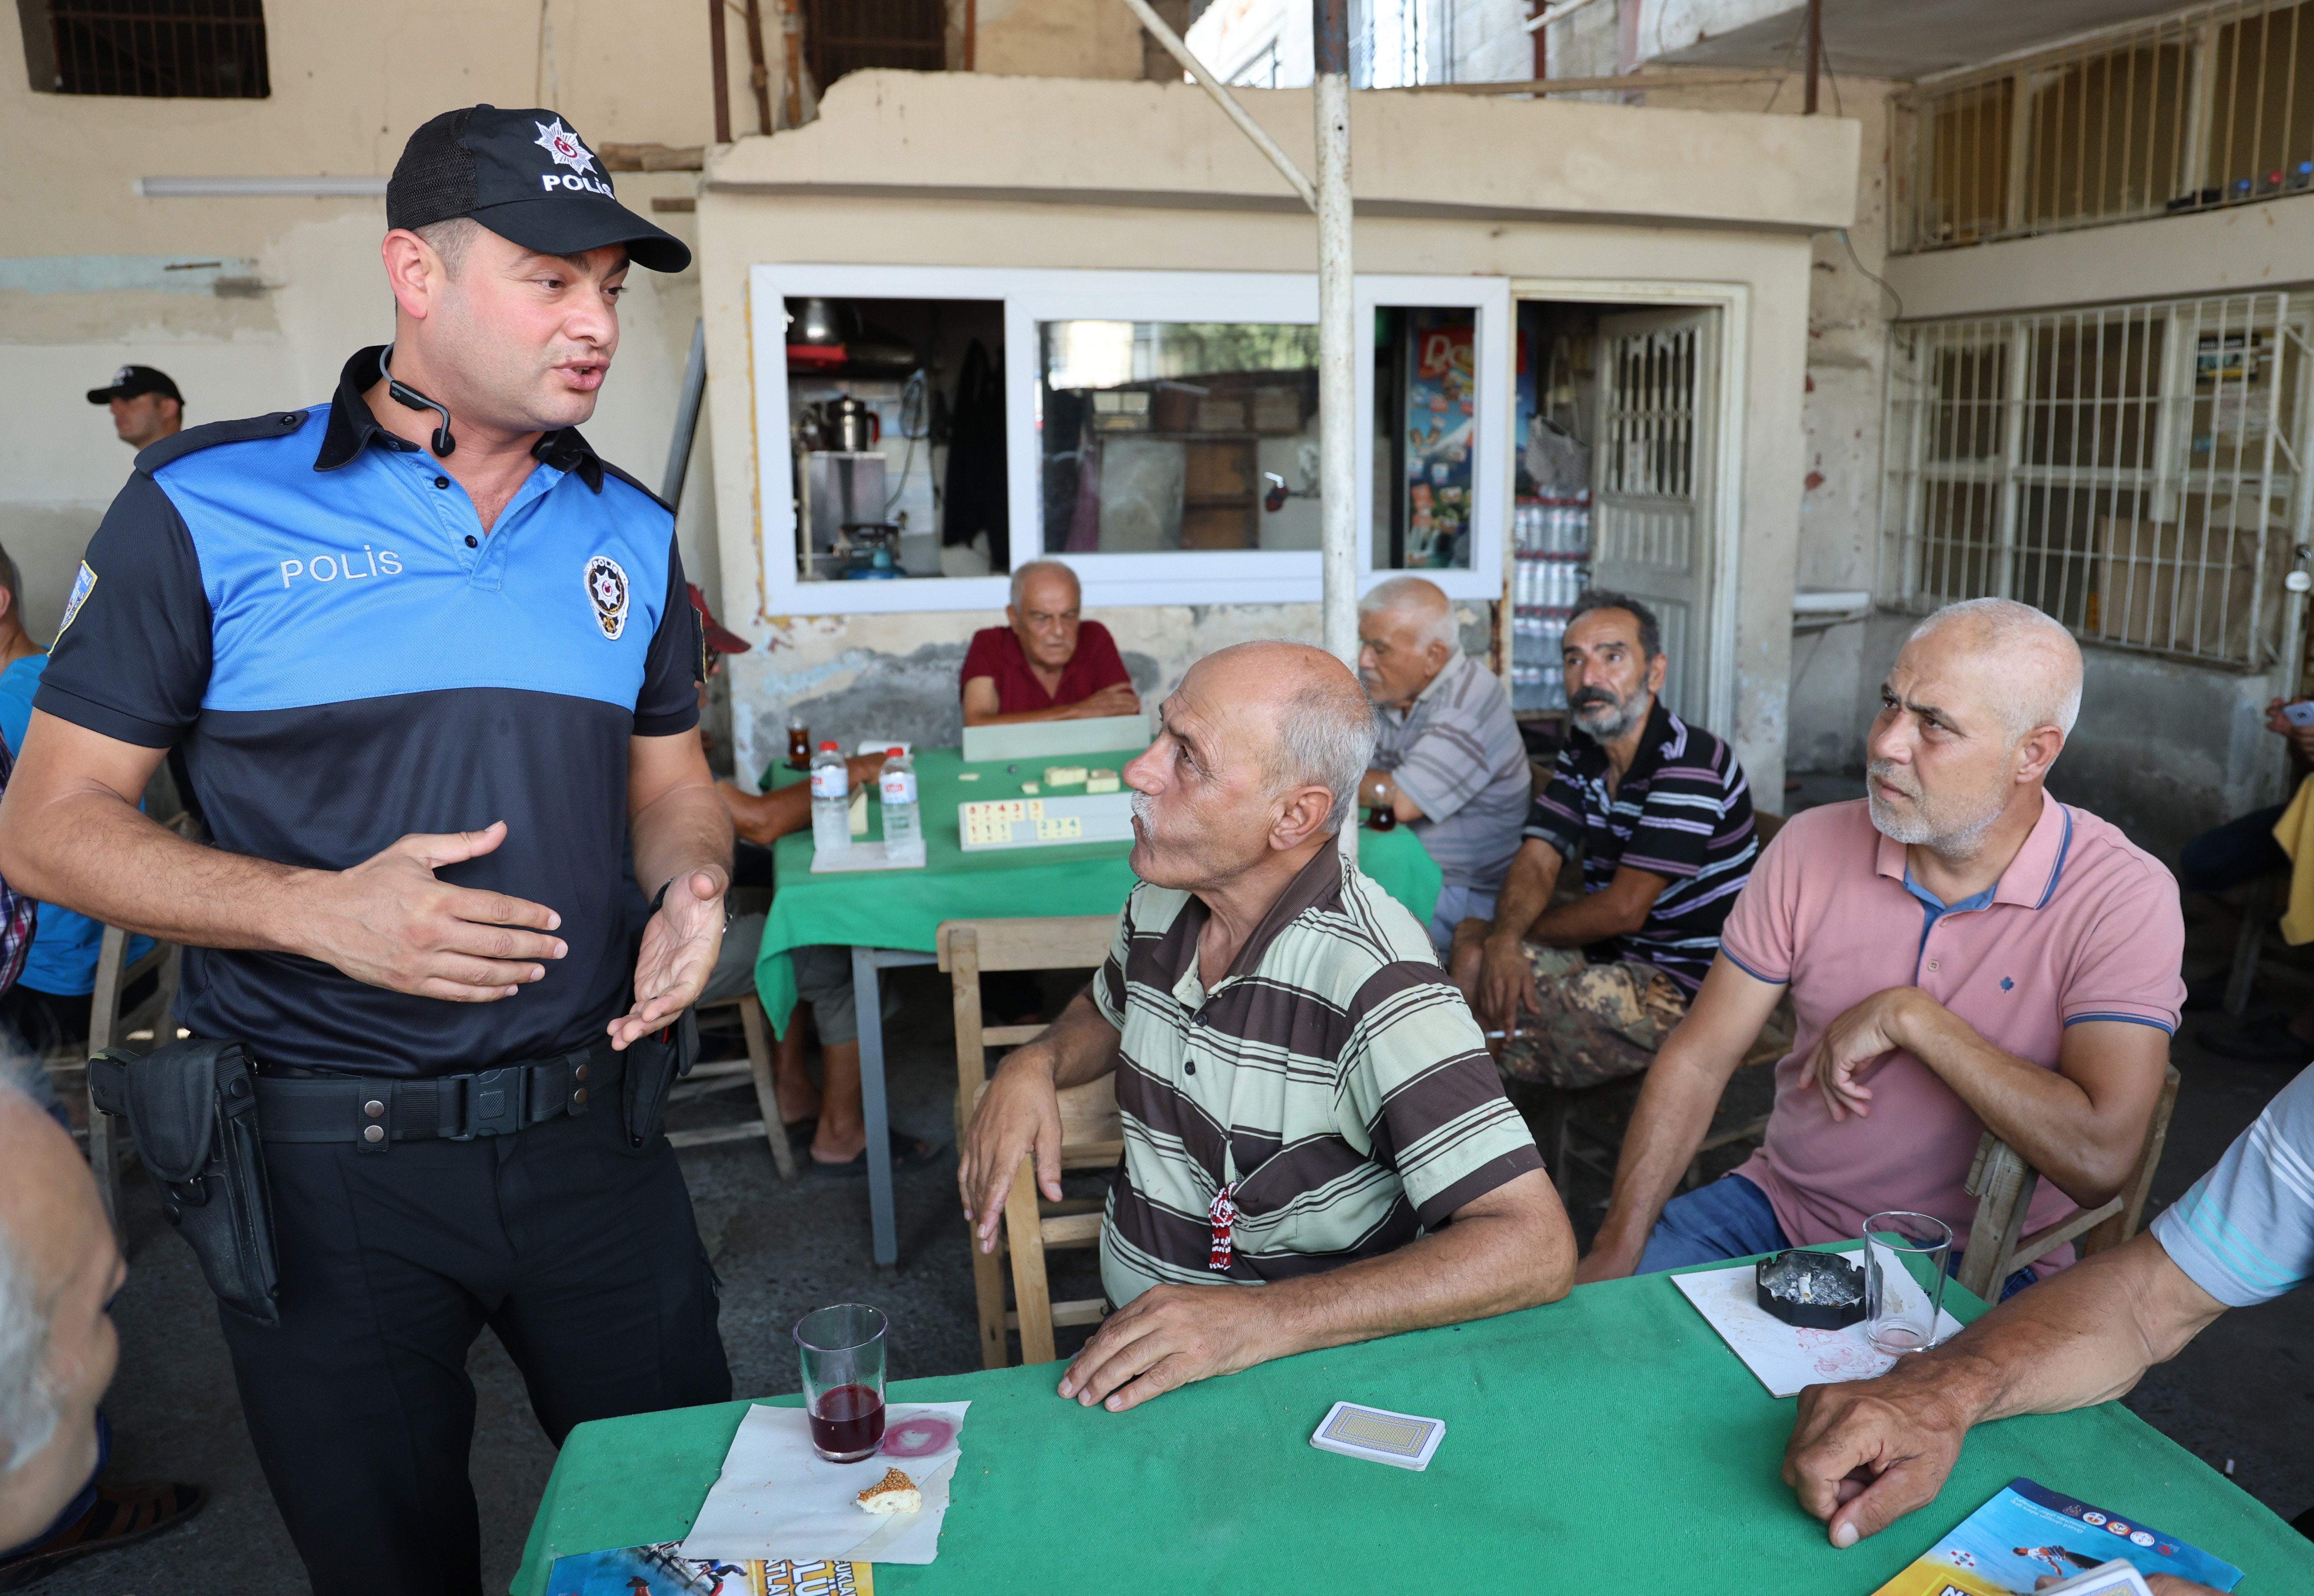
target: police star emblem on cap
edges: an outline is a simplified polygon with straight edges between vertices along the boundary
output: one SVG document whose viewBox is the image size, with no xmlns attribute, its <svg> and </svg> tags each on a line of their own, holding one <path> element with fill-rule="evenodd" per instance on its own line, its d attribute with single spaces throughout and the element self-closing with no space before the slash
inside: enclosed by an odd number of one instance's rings
<svg viewBox="0 0 2314 1596">
<path fill-rule="evenodd" d="M 540 136 L 534 142 L 548 152 L 555 163 L 568 166 L 574 172 L 583 176 L 594 168 L 594 158 L 574 133 L 565 128 L 559 115 L 549 124 L 534 123 Z"/>
</svg>

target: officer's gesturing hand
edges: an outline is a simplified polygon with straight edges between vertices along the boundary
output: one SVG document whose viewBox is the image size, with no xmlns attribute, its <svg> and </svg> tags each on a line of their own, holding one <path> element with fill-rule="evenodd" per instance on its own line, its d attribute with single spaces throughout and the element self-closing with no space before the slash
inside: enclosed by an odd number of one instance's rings
<svg viewBox="0 0 2314 1596">
<path fill-rule="evenodd" d="M 633 1009 L 608 1024 L 614 1048 L 623 1050 L 636 1039 L 667 1024 L 695 1001 L 715 967 L 725 927 L 724 898 L 729 875 L 718 867 L 686 871 L 670 881 L 659 907 L 646 925 L 636 967 Z"/>
<path fill-rule="evenodd" d="M 478 832 L 404 835 L 376 855 L 328 879 L 314 930 L 315 955 L 357 980 L 390 990 L 452 1001 L 489 1002 L 512 996 L 525 984 L 543 979 L 545 960 L 561 959 L 567 950 L 565 941 L 548 933 L 560 928 L 560 914 L 543 905 L 499 893 L 462 887 L 436 878 L 436 869 L 493 852 L 508 835 L 504 822 Z"/>
</svg>

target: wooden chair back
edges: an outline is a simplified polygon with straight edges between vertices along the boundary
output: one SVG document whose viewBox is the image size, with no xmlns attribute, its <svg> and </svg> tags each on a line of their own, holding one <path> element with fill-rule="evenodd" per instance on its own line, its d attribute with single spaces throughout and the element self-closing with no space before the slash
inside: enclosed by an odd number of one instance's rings
<svg viewBox="0 0 2314 1596">
<path fill-rule="evenodd" d="M 128 936 L 121 928 L 107 925 L 102 930 L 93 990 L 86 1054 L 91 1057 L 144 1031 L 146 1052 L 176 1040 L 172 1012 L 179 983 L 181 952 L 178 945 L 156 942 L 134 965 L 126 961 Z M 123 1142 L 111 1117 L 97 1109 L 93 1096 L 89 1100 L 86 1123 L 89 1156 L 104 1208 L 125 1253 L 125 1236 L 119 1212 Z M 127 1012 L 122 1011 L 122 995 L 149 974 L 158 976 L 154 992 Z"/>
<path fill-rule="evenodd" d="M 723 1089 L 734 1077 L 750 1075 L 759 1110 L 759 1120 L 667 1133 L 668 1142 L 678 1148 L 764 1137 L 782 1182 L 792 1182 L 797 1177 L 797 1163 L 776 1098 L 772 1050 L 767 1024 L 757 994 L 749 991 L 737 997 L 696 1006 L 698 1013 L 735 1006 L 739 1011 L 747 1053 L 747 1059 L 695 1064 L 689 1077 L 670 1089 L 668 1105 Z"/>
<path fill-rule="evenodd" d="M 1055 1303 L 1050 1299 L 1045 1256 L 1047 1248 L 1098 1245 L 1101 1204 L 1090 1200 L 1044 1201 L 1036 1190 L 1033 1168 L 1026 1160 L 1008 1197 L 996 1254 L 984 1254 L 968 1231 L 985 1368 L 1002 1368 L 1009 1363 L 1007 1330 L 1020 1331 L 1024 1362 L 1051 1362 L 1055 1326 L 1099 1322 L 1105 1306 L 1100 1299 Z M 987 1081 L 987 1050 L 1017 1046 L 1042 1033 L 1044 1026 L 985 1026 L 978 978 L 984 970 L 1097 969 L 1105 960 L 1117 924 L 1114 915 L 944 921 L 935 930 L 939 966 L 951 976 L 958 1060 L 957 1129 L 960 1145 Z M 1113 1077 L 1060 1091 L 1063 1170 L 1112 1168 L 1122 1156 L 1123 1143 Z M 1009 1253 L 1017 1309 L 1005 1309 L 1002 1253 Z"/>
<path fill-rule="evenodd" d="M 1992 1302 L 2008 1276 L 2076 1238 L 2083 1257 L 2117 1245 L 2136 1234 L 2163 1150 L 2181 1079 L 2173 1064 L 2168 1068 L 2139 1157 L 2115 1198 L 2027 1235 L 2021 1232 L 2040 1176 L 2009 1146 L 1988 1130 L 1982 1139 L 1965 1188 L 1979 1199 L 1976 1214 L 1956 1279 L 1983 1301 Z"/>
</svg>

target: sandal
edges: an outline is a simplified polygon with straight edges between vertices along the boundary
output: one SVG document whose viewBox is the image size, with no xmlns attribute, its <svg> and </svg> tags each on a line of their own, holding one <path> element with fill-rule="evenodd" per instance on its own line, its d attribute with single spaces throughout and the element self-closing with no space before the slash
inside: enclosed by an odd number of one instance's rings
<svg viewBox="0 0 2314 1596">
<path fill-rule="evenodd" d="M 203 1486 L 178 1483 L 137 1483 L 98 1487 L 95 1503 L 88 1512 L 22 1555 L 0 1563 L 0 1591 L 14 1591 L 29 1587 L 79 1558 L 157 1536 L 199 1512 L 209 1498 Z"/>
<path fill-rule="evenodd" d="M 946 1144 L 933 1144 L 892 1130 L 888 1132 L 891 1169 L 895 1175 L 929 1167 L 947 1151 Z M 806 1160 L 814 1175 L 833 1177 L 863 1177 L 869 1172 L 865 1149 L 845 1163 L 831 1163 L 811 1159 L 807 1149 Z"/>
</svg>

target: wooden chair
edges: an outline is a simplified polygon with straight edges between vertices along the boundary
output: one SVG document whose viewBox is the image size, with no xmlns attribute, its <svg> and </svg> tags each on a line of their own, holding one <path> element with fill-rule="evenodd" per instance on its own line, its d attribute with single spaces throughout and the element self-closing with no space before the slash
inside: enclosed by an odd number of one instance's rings
<svg viewBox="0 0 2314 1596">
<path fill-rule="evenodd" d="M 1117 919 L 1098 916 L 945 921 L 935 930 L 939 966 L 951 976 L 958 1062 L 956 1121 L 959 1147 L 987 1080 L 987 1049 L 1015 1047 L 1042 1033 L 1042 1026 L 984 1026 L 979 978 L 983 971 L 1096 968 L 1106 959 Z M 1029 1170 L 1016 1180 L 1000 1230 L 998 1253 L 983 1253 L 968 1230 L 967 1243 L 972 1259 L 984 1367 L 993 1369 L 1008 1366 L 1007 1329 L 1020 1328 L 1026 1362 L 1052 1361 L 1054 1327 L 1097 1322 L 1103 1313 L 1100 1300 L 1050 1303 L 1043 1254 L 1049 1248 L 1098 1243 L 1100 1204 L 1089 1200 L 1041 1201 Z M 1063 1170 L 1111 1168 L 1124 1151 L 1112 1080 L 1062 1092 Z M 1019 1309 L 1005 1311 L 1001 1254 L 1010 1252 Z"/>
<path fill-rule="evenodd" d="M 126 963 L 128 935 L 119 927 L 106 926 L 102 931 L 93 991 L 86 1055 L 93 1056 L 117 1044 L 141 1041 L 146 1051 L 176 1040 L 172 1010 L 179 982 L 181 951 L 178 946 L 156 941 L 134 965 Z M 123 1140 L 111 1116 L 99 1111 L 91 1098 L 86 1118 L 88 1151 L 104 1207 L 118 1239 L 126 1239 L 119 1214 Z M 157 975 L 155 990 L 130 1010 L 122 1012 L 122 996 L 148 974 Z M 86 1091 L 84 1058 L 81 1090 Z"/>
<path fill-rule="evenodd" d="M 2011 1147 L 1987 1130 L 1982 1139 L 1965 1189 L 1978 1199 L 1977 1212 L 1956 1278 L 1982 1301 L 1992 1302 L 2008 1276 L 2070 1240 L 2079 1239 L 2082 1257 L 2118 1245 L 2136 1233 L 2164 1146 L 2180 1081 L 2178 1070 L 2168 1066 L 2139 1157 L 2114 1199 L 2027 1235 L 2020 1233 L 2040 1177 Z"/>
<path fill-rule="evenodd" d="M 768 1029 L 758 996 L 750 991 L 736 998 L 698 1006 L 699 1012 L 735 1006 L 740 1014 L 748 1058 L 697 1064 L 684 1080 L 676 1083 L 668 1094 L 668 1107 L 718 1090 L 737 1076 L 751 1076 L 760 1115 L 757 1120 L 720 1126 L 669 1132 L 669 1144 L 680 1148 L 764 1138 L 768 1143 L 781 1180 L 792 1183 L 797 1177 L 797 1162 L 777 1102 Z"/>
</svg>

